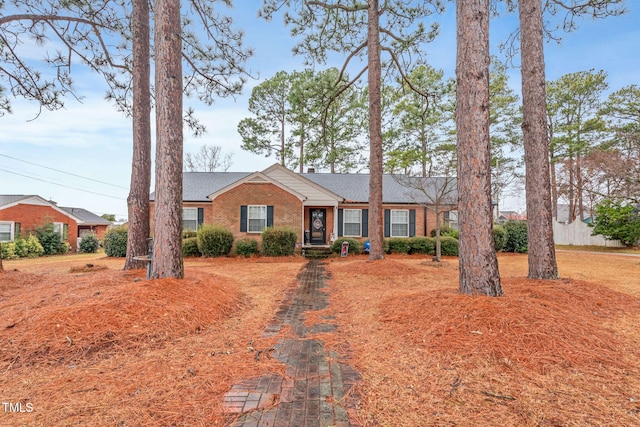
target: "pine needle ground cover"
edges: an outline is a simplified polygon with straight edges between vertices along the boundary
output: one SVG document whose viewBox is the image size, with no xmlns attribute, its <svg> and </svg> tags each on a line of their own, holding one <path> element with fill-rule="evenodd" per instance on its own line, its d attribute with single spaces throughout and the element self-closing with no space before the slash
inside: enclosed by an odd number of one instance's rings
<svg viewBox="0 0 640 427">
<path fill-rule="evenodd" d="M 537 282 L 526 279 L 526 255 L 499 255 L 499 261 L 505 296 L 497 299 L 457 295 L 457 258 L 448 258 L 437 264 L 419 256 L 389 256 L 383 261 L 369 262 L 365 256 L 328 259 L 330 307 L 307 317 L 309 323 L 332 316 L 339 328 L 316 336 L 348 360 L 363 378 L 351 391 L 361 401 L 351 420 L 365 426 L 473 425 L 538 426 L 640 425 L 640 257 L 586 253 L 558 252 L 561 280 Z M 233 422 L 222 406 L 224 394 L 237 382 L 269 373 L 285 375 L 283 365 L 268 356 L 267 349 L 290 332 L 284 328 L 278 335 L 261 338 L 305 262 L 300 257 L 187 260 L 185 280 L 144 281 L 144 271 L 122 272 L 123 260 L 84 255 L 64 256 L 36 260 L 6 261 L 0 277 L 0 391 L 2 401 L 20 403 L 31 411 L 0 413 L 0 425 L 224 426 Z"/>
</svg>

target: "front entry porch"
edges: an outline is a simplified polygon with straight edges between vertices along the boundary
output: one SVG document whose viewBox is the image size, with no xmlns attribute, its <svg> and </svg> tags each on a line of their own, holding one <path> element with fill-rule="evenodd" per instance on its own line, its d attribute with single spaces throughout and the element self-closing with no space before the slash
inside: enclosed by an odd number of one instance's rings
<svg viewBox="0 0 640 427">
<path fill-rule="evenodd" d="M 304 238 L 302 248 L 329 248 L 330 244 L 336 238 L 334 233 L 335 227 L 334 222 L 336 218 L 335 212 L 335 207 L 329 206 L 304 206 L 304 219 L 303 223 L 305 228 L 303 234 Z"/>
</svg>

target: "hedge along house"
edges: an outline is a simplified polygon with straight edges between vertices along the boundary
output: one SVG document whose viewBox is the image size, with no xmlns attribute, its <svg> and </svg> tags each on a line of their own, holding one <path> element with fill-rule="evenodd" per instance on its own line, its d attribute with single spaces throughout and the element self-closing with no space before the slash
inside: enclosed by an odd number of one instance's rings
<svg viewBox="0 0 640 427">
<path fill-rule="evenodd" d="M 183 176 L 183 230 L 195 230 L 203 224 L 219 224 L 231 230 L 235 239 L 247 237 L 259 240 L 265 227 L 288 227 L 296 232 L 300 247 L 326 246 L 340 237 L 348 237 L 365 240 L 368 236 L 369 215 L 368 210 L 369 174 L 296 173 L 278 164 L 274 164 L 263 171 L 253 172 L 186 172 Z M 383 175 L 383 200 L 385 237 L 401 237 L 426 236 L 436 225 L 435 213 L 426 207 L 434 197 L 426 197 L 421 191 L 403 186 L 392 175 Z M 454 191 L 441 206 L 442 211 L 454 210 L 457 202 L 457 196 Z M 420 178 L 432 181 L 438 178 Z M 151 196 L 153 218 L 153 192 Z"/>
<path fill-rule="evenodd" d="M 13 241 L 17 238 L 24 237 L 37 228 L 52 222 L 55 231 L 59 233 L 61 240 L 68 241 L 73 251 L 77 250 L 81 236 L 88 232 L 95 232 L 99 238 L 103 237 L 110 222 L 82 208 L 59 207 L 55 202 L 48 201 L 38 195 L 0 195 L 0 241 Z"/>
</svg>

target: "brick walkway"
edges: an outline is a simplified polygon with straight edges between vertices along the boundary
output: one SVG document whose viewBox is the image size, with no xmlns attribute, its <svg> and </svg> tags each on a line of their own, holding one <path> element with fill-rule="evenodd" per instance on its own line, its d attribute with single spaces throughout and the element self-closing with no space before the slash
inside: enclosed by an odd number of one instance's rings
<svg viewBox="0 0 640 427">
<path fill-rule="evenodd" d="M 327 278 L 322 262 L 311 259 L 299 274 L 297 287 L 290 289 L 273 322 L 266 328 L 264 336 L 272 336 L 278 333 L 283 325 L 289 325 L 296 338 L 279 340 L 272 355 L 286 365 L 285 377 L 272 374 L 244 381 L 235 385 L 225 396 L 226 411 L 242 414 L 232 426 L 237 427 L 348 427 L 357 425 L 350 421 L 345 407 L 355 404 L 356 398 L 347 393 L 359 378 L 358 373 L 347 365 L 339 362 L 340 355 L 325 349 L 322 341 L 306 338 L 307 333 L 328 332 L 335 330 L 336 326 L 330 323 L 315 324 L 310 329 L 304 326 L 305 312 L 328 308 L 328 295 L 324 290 Z"/>
</svg>

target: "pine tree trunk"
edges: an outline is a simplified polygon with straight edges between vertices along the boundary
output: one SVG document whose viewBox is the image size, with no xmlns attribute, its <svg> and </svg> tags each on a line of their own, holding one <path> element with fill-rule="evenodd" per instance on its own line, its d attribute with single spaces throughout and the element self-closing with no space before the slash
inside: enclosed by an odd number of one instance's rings
<svg viewBox="0 0 640 427">
<path fill-rule="evenodd" d="M 526 170 L 526 199 L 527 213 L 529 278 L 538 279 L 557 279 L 558 273 L 553 236 L 553 215 L 552 208 L 549 151 L 549 143 L 546 118 L 546 93 L 543 42 L 542 0 L 519 0 L 519 10 L 521 31 L 523 116 L 523 135 Z"/>
<path fill-rule="evenodd" d="M 459 221 L 459 291 L 464 294 L 478 294 L 492 296 L 501 296 L 502 291 L 492 231 L 491 179 L 490 162 L 489 113 L 489 0 L 467 0 L 456 2 L 457 12 L 457 103 L 456 107 L 458 215 Z"/>
<path fill-rule="evenodd" d="M 370 0 L 368 6 L 368 78 L 369 100 L 369 123 L 370 157 L 369 208 L 369 229 L 370 249 L 369 260 L 384 259 L 384 236 L 382 200 L 382 177 L 383 169 L 381 117 L 381 66 L 379 32 L 379 21 L 378 0 Z"/>
<path fill-rule="evenodd" d="M 183 147 L 181 44 L 180 0 L 157 0 L 155 6 L 155 52 L 156 56 L 155 73 L 156 101 L 156 162 L 154 216 L 154 245 L 151 278 L 182 278 L 184 274 L 182 252 L 182 181 Z"/>
<path fill-rule="evenodd" d="M 151 177 L 151 123 L 150 118 L 151 110 L 150 87 L 150 15 L 149 4 L 147 0 L 133 0 L 132 23 L 133 33 L 133 151 L 130 190 L 127 201 L 128 207 L 128 220 L 129 224 L 125 270 L 147 267 L 145 262 L 133 260 L 135 256 L 142 256 L 147 254 L 148 246 L 147 239 L 150 234 L 150 207 L 149 196 Z"/>
<path fill-rule="evenodd" d="M 4 272 L 4 270 L 2 262 L 2 244 L 0 241 L 0 272 Z"/>
</svg>

